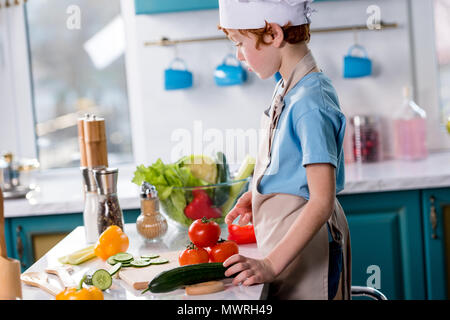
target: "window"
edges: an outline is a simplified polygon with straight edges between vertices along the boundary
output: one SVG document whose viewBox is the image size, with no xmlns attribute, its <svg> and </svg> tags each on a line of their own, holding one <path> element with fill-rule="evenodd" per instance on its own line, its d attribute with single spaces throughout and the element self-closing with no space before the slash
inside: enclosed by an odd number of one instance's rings
<svg viewBox="0 0 450 320">
<path fill-rule="evenodd" d="M 77 167 L 80 163 L 77 129 L 77 119 L 87 113 L 94 114 L 105 119 L 109 161 L 110 165 L 132 161 L 131 130 L 130 126 L 124 53 L 125 43 L 123 20 L 120 15 L 120 0 L 40 0 L 26 2 L 26 14 L 31 70 L 33 86 L 33 100 L 37 149 L 41 168 Z"/>
<path fill-rule="evenodd" d="M 439 88 L 441 115 L 443 122 L 446 122 L 448 117 L 450 117 L 450 42 L 449 38 L 450 30 L 450 0 L 434 0 L 434 13 L 436 45 L 437 59 L 438 63 L 439 79 L 440 84 Z"/>
</svg>

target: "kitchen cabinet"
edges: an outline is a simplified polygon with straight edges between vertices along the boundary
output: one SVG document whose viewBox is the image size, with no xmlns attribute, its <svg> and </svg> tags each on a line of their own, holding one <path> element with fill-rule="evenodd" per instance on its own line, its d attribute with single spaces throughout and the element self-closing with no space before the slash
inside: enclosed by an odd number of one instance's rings
<svg viewBox="0 0 450 320">
<path fill-rule="evenodd" d="M 425 256 L 426 280 L 427 285 L 428 299 L 448 299 L 450 290 L 450 271 L 450 199 L 450 188 L 446 189 L 431 189 L 423 190 L 422 195 L 423 227 Z"/>
<path fill-rule="evenodd" d="M 6 223 L 8 244 L 8 255 L 21 261 L 22 272 L 29 267 L 44 254 L 78 226 L 83 226 L 83 218 L 82 213 L 74 213 L 72 214 L 44 215 L 40 216 L 15 217 L 6 219 Z M 141 210 L 138 209 L 134 210 L 123 210 L 125 223 L 134 223 L 139 215 Z"/>
<path fill-rule="evenodd" d="M 447 299 L 450 285 L 449 275 L 450 257 L 450 188 L 444 188 L 344 194 L 337 196 L 347 216 L 350 230 L 352 253 L 352 285 L 376 287 L 390 299 Z M 65 213 L 5 218 L 8 256 L 22 260 L 22 271 L 32 265 L 44 252 L 52 247 L 72 230 L 83 224 L 82 213 Z M 140 209 L 123 210 L 125 223 L 134 223 L 139 215 Z"/>
<path fill-rule="evenodd" d="M 424 246 L 422 232 L 422 222 L 420 194 L 420 190 L 387 192 L 344 195 L 338 197 L 347 217 L 350 231 L 352 254 L 352 285 L 369 286 L 375 287 L 385 294 L 389 299 L 427 299 L 424 258 Z"/>
</svg>

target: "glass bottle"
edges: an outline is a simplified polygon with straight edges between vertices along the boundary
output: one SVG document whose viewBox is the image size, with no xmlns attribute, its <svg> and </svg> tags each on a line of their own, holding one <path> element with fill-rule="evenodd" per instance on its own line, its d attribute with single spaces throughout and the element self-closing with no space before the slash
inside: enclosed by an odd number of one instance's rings
<svg viewBox="0 0 450 320">
<path fill-rule="evenodd" d="M 140 199 L 141 197 L 141 213 L 136 222 L 136 227 L 139 234 L 146 240 L 153 241 L 157 241 L 165 235 L 168 229 L 168 224 L 164 216 L 160 213 L 159 208 L 159 200 L 156 188 L 152 185 L 144 181 L 141 186 Z"/>
<path fill-rule="evenodd" d="M 86 241 L 88 243 L 94 243 L 98 239 L 97 220 L 98 196 L 97 191 L 97 187 L 94 176 L 92 170 L 86 167 L 81 167 L 82 174 L 85 194 L 84 201 L 84 205 L 83 218 L 85 231 Z"/>
<path fill-rule="evenodd" d="M 403 89 L 403 103 L 401 108 L 395 116 L 394 119 L 394 146 L 395 158 L 403 160 L 415 160 L 427 158 L 428 153 L 426 145 L 426 112 L 415 103 L 412 99 L 409 87 L 405 86 Z"/>
<path fill-rule="evenodd" d="M 122 210 L 121 210 L 117 194 L 117 187 L 118 169 L 114 168 L 105 168 L 107 169 L 93 170 L 97 186 L 98 197 L 97 220 L 97 227 L 99 236 L 107 228 L 112 225 L 117 225 L 124 231 L 124 222 Z"/>
</svg>

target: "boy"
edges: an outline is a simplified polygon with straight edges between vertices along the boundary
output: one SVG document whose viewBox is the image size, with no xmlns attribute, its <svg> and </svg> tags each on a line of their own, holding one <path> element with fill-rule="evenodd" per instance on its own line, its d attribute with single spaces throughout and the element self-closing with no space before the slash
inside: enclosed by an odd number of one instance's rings
<svg viewBox="0 0 450 320">
<path fill-rule="evenodd" d="M 240 255 L 233 255 L 224 262 L 227 276 L 235 275 L 233 283 L 247 285 L 258 283 L 269 283 L 269 297 L 277 299 L 350 299 L 351 272 L 350 238 L 346 217 L 335 195 L 344 187 L 343 141 L 345 129 L 345 118 L 340 110 L 337 95 L 329 79 L 319 70 L 307 45 L 309 39 L 310 9 L 308 0 L 219 0 L 220 26 L 237 48 L 237 58 L 242 61 L 263 80 L 279 71 L 282 77 L 275 90 L 271 106 L 261 115 L 261 128 L 267 133 L 259 148 L 251 190 L 245 193 L 226 217 L 226 223 L 230 224 L 240 215 L 239 224 L 254 223 L 258 247 L 264 255 L 264 259 L 253 259 Z"/>
</svg>

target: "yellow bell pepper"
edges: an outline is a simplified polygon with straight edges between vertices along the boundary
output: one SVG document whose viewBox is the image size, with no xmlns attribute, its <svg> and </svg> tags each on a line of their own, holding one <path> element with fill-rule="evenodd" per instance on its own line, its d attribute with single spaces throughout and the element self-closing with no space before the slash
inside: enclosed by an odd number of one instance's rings
<svg viewBox="0 0 450 320">
<path fill-rule="evenodd" d="M 129 245 L 129 239 L 127 235 L 123 232 L 121 228 L 115 225 L 112 225 L 107 228 L 99 237 L 95 245 L 94 254 L 104 260 L 108 259 L 111 256 L 116 254 L 120 252 L 124 252 L 128 249 Z"/>
<path fill-rule="evenodd" d="M 67 288 L 56 295 L 56 300 L 104 300 L 104 298 L 103 294 L 101 290 L 94 286 L 92 286 L 88 288 L 83 288 L 79 289 L 75 287 Z"/>
<path fill-rule="evenodd" d="M 73 287 L 67 288 L 57 294 L 55 298 L 57 300 L 104 300 L 103 292 L 99 288 L 92 286 L 87 288 L 83 288 L 83 283 L 86 278 L 85 274 L 80 281 L 77 287 Z"/>
</svg>

